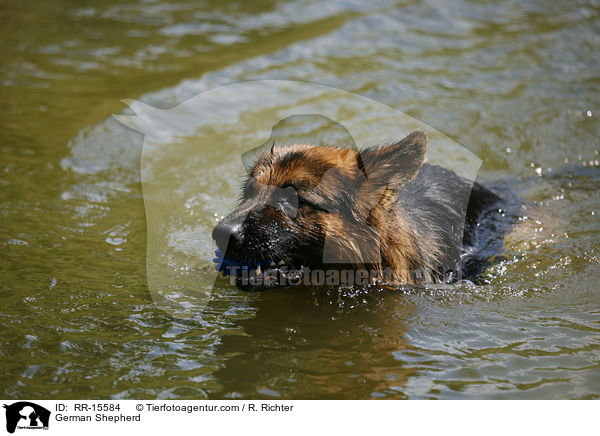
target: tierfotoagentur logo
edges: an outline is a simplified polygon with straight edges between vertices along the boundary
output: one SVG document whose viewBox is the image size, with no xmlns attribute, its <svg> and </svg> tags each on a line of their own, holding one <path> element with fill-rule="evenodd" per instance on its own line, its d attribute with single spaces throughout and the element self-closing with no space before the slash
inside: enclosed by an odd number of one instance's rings
<svg viewBox="0 0 600 436">
<path fill-rule="evenodd" d="M 212 292 L 232 284 L 247 290 L 260 290 L 275 286 L 357 286 L 385 282 L 428 282 L 429 272 L 410 263 L 398 262 L 390 268 L 382 258 L 382 248 L 393 243 L 400 253 L 403 249 L 393 228 L 383 231 L 382 225 L 394 211 L 392 205 L 395 195 L 413 179 L 424 163 L 460 176 L 461 184 L 452 197 L 457 212 L 446 220 L 453 245 L 460 246 L 470 192 L 481 163 L 477 156 L 431 127 L 387 105 L 353 93 L 321 85 L 283 80 L 266 80 L 230 84 L 204 92 L 169 109 L 160 109 L 138 101 L 125 101 L 131 112 L 114 117 L 125 125 L 144 134 L 141 162 L 141 178 L 147 224 L 146 277 L 154 303 L 175 316 L 190 317 L 210 303 Z M 439 266 L 458 279 L 463 252 L 449 250 Z"/>
<path fill-rule="evenodd" d="M 31 402 L 22 401 L 8 405 L 4 405 L 6 418 L 6 430 L 10 433 L 14 433 L 16 429 L 32 430 L 33 429 L 48 429 L 51 412 L 43 407 Z"/>
</svg>

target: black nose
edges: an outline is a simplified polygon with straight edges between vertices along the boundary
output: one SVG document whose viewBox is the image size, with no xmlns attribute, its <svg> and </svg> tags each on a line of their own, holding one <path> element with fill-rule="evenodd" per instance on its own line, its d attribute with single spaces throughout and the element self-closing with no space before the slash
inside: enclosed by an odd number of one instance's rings
<svg viewBox="0 0 600 436">
<path fill-rule="evenodd" d="M 229 243 L 233 246 L 237 245 L 239 243 L 240 235 L 240 225 L 232 224 L 221 222 L 213 229 L 212 234 L 213 239 L 216 241 L 218 247 L 222 250 L 227 249 Z"/>
</svg>

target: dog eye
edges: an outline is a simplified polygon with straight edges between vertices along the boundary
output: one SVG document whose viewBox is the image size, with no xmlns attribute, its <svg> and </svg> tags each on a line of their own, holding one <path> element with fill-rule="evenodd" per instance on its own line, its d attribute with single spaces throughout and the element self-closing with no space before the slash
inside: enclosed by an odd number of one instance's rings
<svg viewBox="0 0 600 436">
<path fill-rule="evenodd" d="M 328 211 L 319 205 L 309 200 L 302 196 L 298 196 L 298 206 L 299 208 L 303 206 L 307 207 L 324 212 Z"/>
<path fill-rule="evenodd" d="M 303 196 L 298 196 L 298 207 L 305 206 L 313 207 L 312 203 L 304 198 Z"/>
</svg>

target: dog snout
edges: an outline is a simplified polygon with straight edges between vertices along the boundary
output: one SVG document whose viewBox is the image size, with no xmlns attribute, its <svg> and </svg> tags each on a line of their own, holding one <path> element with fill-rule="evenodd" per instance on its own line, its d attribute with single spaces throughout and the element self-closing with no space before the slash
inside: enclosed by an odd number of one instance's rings
<svg viewBox="0 0 600 436">
<path fill-rule="evenodd" d="M 233 223 L 221 222 L 213 229 L 212 234 L 213 239 L 215 240 L 217 245 L 221 250 L 225 250 L 228 246 L 228 244 L 237 245 L 239 244 L 241 236 L 241 226 L 237 224 Z"/>
</svg>

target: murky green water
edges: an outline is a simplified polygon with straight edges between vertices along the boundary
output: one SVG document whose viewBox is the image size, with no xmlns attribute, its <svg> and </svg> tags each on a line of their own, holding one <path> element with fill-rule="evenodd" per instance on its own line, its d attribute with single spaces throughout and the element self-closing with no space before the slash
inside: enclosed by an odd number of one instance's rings
<svg viewBox="0 0 600 436">
<path fill-rule="evenodd" d="M 303 0 L 280 2 L 158 2 L 141 0 L 128 2 L 1 2 L 0 59 L 0 245 L 0 397 L 22 398 L 600 398 L 600 168 L 599 164 L 600 6 L 596 1 L 554 2 L 528 0 L 497 4 L 463 1 L 436 2 L 334 1 L 321 4 Z M 214 293 L 206 310 L 187 319 L 172 317 L 153 304 L 145 279 L 146 223 L 140 180 L 141 138 L 109 117 L 124 110 L 120 99 L 132 98 L 167 107 L 223 83 L 265 78 L 308 81 L 344 89 L 384 102 L 438 129 L 482 158 L 481 181 L 511 189 L 552 216 L 552 230 L 509 239 L 504 256 L 485 276 L 486 285 L 351 295 L 314 294 L 309 288 L 248 294 L 226 286 Z M 235 194 L 235 185 L 217 172 L 212 182 L 221 186 L 218 196 L 208 188 L 190 203 L 207 230 Z M 219 169 L 225 157 L 214 151 L 206 157 Z M 216 211 L 201 208 L 202 201 L 218 205 Z"/>
</svg>

